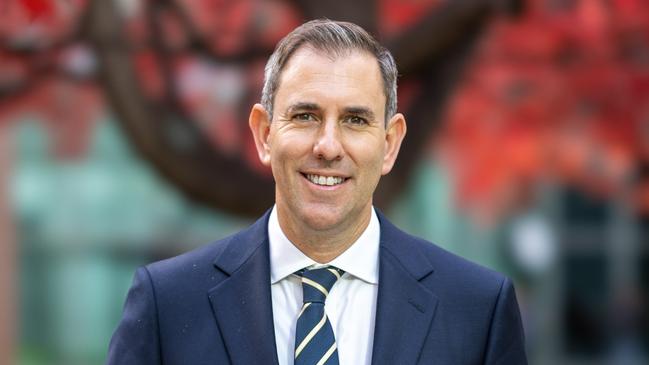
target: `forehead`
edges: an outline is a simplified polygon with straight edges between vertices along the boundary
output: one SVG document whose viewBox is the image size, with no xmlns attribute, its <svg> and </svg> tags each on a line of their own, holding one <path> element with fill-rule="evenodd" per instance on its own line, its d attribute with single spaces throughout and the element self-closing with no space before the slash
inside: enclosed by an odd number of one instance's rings
<svg viewBox="0 0 649 365">
<path fill-rule="evenodd" d="M 300 102 L 309 101 L 319 103 L 335 102 L 340 103 L 362 104 L 375 110 L 379 116 L 383 113 L 385 98 L 382 79 L 378 63 L 375 57 L 368 52 L 352 50 L 333 55 L 327 54 L 304 45 L 294 52 L 285 66 L 280 76 L 275 102 L 276 106 L 281 108 L 283 103 Z"/>
</svg>

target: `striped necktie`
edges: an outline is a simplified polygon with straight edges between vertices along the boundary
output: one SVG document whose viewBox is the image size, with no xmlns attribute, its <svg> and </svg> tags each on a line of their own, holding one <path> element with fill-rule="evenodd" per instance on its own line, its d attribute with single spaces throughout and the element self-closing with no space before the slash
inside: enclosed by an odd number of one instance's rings
<svg viewBox="0 0 649 365">
<path fill-rule="evenodd" d="M 302 278 L 303 298 L 304 303 L 297 320 L 295 344 L 295 365 L 339 365 L 337 349 L 333 330 L 325 312 L 325 303 L 328 293 L 345 271 L 329 266 L 322 268 L 301 271 L 297 273 Z"/>
</svg>

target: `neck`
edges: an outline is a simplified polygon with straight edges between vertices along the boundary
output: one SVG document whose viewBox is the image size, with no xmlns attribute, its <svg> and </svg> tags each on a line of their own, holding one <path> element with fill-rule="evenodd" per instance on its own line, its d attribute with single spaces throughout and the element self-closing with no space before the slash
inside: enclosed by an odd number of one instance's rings
<svg viewBox="0 0 649 365">
<path fill-rule="evenodd" d="M 291 243 L 307 256 L 318 263 L 328 263 L 337 257 L 349 248 L 361 235 L 365 230 L 369 224 L 371 213 L 371 205 L 360 215 L 359 219 L 342 223 L 328 229 L 314 229 L 302 224 L 296 224 L 291 219 L 287 219 L 286 214 L 282 214 L 282 210 L 278 209 L 278 218 L 280 226 L 282 230 Z"/>
</svg>

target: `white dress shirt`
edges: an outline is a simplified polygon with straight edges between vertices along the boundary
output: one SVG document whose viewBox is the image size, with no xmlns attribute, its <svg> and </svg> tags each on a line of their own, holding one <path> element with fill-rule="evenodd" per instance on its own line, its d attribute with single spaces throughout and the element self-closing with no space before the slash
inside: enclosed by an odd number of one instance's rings
<svg viewBox="0 0 649 365">
<path fill-rule="evenodd" d="M 325 265 L 332 265 L 346 272 L 330 291 L 325 304 L 325 310 L 334 332 L 341 365 L 367 365 L 371 363 L 378 285 L 380 225 L 373 208 L 368 226 L 355 243 L 339 256 Z M 303 268 L 326 266 L 317 263 L 305 255 L 290 242 L 281 229 L 277 216 L 277 211 L 274 207 L 269 219 L 268 228 L 270 248 L 271 287 L 273 318 L 278 359 L 280 365 L 294 365 L 295 332 L 297 317 L 303 303 L 301 279 L 293 273 Z"/>
</svg>

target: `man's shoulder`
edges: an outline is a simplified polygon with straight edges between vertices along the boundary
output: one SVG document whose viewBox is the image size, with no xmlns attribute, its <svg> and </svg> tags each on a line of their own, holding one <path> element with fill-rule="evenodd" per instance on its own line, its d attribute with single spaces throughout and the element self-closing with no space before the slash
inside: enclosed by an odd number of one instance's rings
<svg viewBox="0 0 649 365">
<path fill-rule="evenodd" d="M 172 283 L 183 285 L 183 283 L 196 283 L 201 281 L 218 282 L 223 276 L 236 270 L 238 265 L 242 264 L 253 252 L 261 247 L 266 235 L 265 220 L 268 215 L 264 215 L 259 220 L 248 227 L 231 235 L 204 245 L 173 257 L 147 264 L 145 268 L 154 283 L 162 285 Z"/>
<path fill-rule="evenodd" d="M 479 291 L 491 293 L 499 290 L 508 278 L 503 274 L 462 257 L 445 249 L 430 241 L 407 233 L 401 230 L 388 221 L 383 221 L 380 223 L 386 227 L 381 232 L 389 232 L 383 245 L 382 245 L 387 254 L 392 255 L 400 261 L 404 267 L 413 264 L 419 266 L 426 266 L 430 269 L 428 274 L 422 281 L 439 290 L 446 288 L 453 290 L 459 288 L 468 288 L 474 292 Z"/>
</svg>

